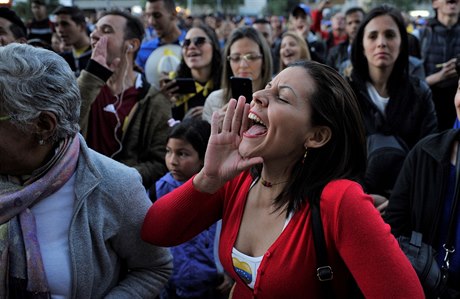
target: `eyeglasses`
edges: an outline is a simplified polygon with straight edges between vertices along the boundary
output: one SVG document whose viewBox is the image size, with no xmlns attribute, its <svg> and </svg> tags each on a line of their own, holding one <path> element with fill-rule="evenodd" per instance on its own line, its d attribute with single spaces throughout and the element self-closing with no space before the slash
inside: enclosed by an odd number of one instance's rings
<svg viewBox="0 0 460 299">
<path fill-rule="evenodd" d="M 187 48 L 193 43 L 196 47 L 200 47 L 204 45 L 206 43 L 207 39 L 206 37 L 195 37 L 191 39 L 185 39 L 183 42 L 182 46 L 183 48 Z"/>
<path fill-rule="evenodd" d="M 12 117 L 8 115 L 6 116 L 0 116 L 0 121 L 6 121 L 11 119 Z"/>
<path fill-rule="evenodd" d="M 240 63 L 243 58 L 247 63 L 253 62 L 263 57 L 263 55 L 259 54 L 254 54 L 248 53 L 250 54 L 241 55 L 237 54 L 233 55 L 229 55 L 227 58 L 227 60 L 233 63 Z"/>
</svg>

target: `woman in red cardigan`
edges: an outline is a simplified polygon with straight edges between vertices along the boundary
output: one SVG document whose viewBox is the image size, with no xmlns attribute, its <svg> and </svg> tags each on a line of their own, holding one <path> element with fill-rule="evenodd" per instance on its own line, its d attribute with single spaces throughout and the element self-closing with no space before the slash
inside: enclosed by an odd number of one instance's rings
<svg viewBox="0 0 460 299">
<path fill-rule="evenodd" d="M 148 212 L 142 230 L 142 236 L 145 241 L 162 246 L 172 246 L 185 242 L 219 219 L 223 219 L 219 252 L 225 270 L 236 282 L 232 298 L 325 298 L 322 286 L 316 275 L 316 255 L 313 241 L 309 200 L 319 200 L 328 260 L 333 270 L 332 288 L 336 298 L 350 298 L 355 280 L 365 298 L 423 298 L 424 294 L 414 270 L 375 208 L 371 199 L 355 181 L 364 173 L 366 157 L 364 129 L 355 97 L 347 83 L 332 68 L 310 61 L 302 61 L 293 64 L 279 74 L 262 90 L 255 92 L 251 104 L 245 104 L 245 97 L 231 100 L 220 132 L 217 115 L 213 115 L 212 128 L 203 169 L 189 181 L 154 204 Z"/>
</svg>

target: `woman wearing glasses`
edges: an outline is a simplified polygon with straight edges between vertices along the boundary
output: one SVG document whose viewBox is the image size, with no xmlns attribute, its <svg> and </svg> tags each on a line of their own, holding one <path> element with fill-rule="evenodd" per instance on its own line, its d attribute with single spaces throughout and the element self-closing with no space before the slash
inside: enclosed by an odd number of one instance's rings
<svg viewBox="0 0 460 299">
<path fill-rule="evenodd" d="M 233 95 L 231 91 L 230 78 L 232 76 L 252 79 L 252 88 L 253 92 L 264 88 L 271 78 L 273 66 L 270 49 L 262 35 L 253 28 L 248 26 L 244 26 L 234 30 L 227 41 L 224 51 L 223 56 L 226 61 L 223 66 L 222 79 L 221 83 L 222 89 L 217 90 L 210 94 L 205 103 L 203 113 L 203 119 L 211 123 L 211 117 L 214 111 L 219 111 L 219 116 L 222 120 L 230 98 L 236 98 L 240 95 Z"/>
<path fill-rule="evenodd" d="M 280 71 L 286 68 L 288 64 L 300 60 L 311 60 L 311 55 L 307 43 L 304 38 L 299 35 L 295 32 L 291 31 L 286 31 L 282 36 L 281 44 L 280 49 L 280 65 L 279 67 Z"/>
<path fill-rule="evenodd" d="M 214 31 L 207 26 L 201 24 L 191 28 L 187 33 L 182 46 L 182 59 L 176 74 L 171 77 L 180 78 L 192 78 L 195 82 L 196 92 L 183 94 L 177 85 L 175 80 L 163 80 L 161 90 L 173 103 L 172 114 L 173 118 L 177 120 L 182 120 L 185 115 L 201 118 L 202 108 L 208 95 L 213 91 L 220 87 L 221 61 L 222 59 L 218 39 Z"/>
</svg>

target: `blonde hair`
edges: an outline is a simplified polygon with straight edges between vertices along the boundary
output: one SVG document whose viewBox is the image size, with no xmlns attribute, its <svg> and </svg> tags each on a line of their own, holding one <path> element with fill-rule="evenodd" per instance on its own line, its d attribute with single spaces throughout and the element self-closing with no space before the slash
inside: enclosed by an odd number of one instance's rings
<svg viewBox="0 0 460 299">
<path fill-rule="evenodd" d="M 286 37 L 292 37 L 300 47 L 300 60 L 311 60 L 311 57 L 308 45 L 305 39 L 297 33 L 293 31 L 287 31 L 282 34 L 281 41 Z M 280 56 L 280 60 L 279 71 L 281 71 L 287 67 L 287 65 L 285 65 Z"/>
</svg>

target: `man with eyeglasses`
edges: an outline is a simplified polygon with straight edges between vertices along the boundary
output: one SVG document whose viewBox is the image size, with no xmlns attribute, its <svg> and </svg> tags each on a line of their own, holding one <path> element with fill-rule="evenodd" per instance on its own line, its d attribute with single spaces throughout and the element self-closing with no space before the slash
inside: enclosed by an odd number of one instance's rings
<svg viewBox="0 0 460 299">
<path fill-rule="evenodd" d="M 146 62 L 151 53 L 159 47 L 168 44 L 180 44 L 185 38 L 186 32 L 180 29 L 177 22 L 177 17 L 176 6 L 174 0 L 147 0 L 145 8 L 145 15 L 149 26 L 153 27 L 156 32 L 157 37 L 152 40 L 147 41 L 142 44 L 136 59 L 136 64 L 144 70 Z"/>
</svg>

